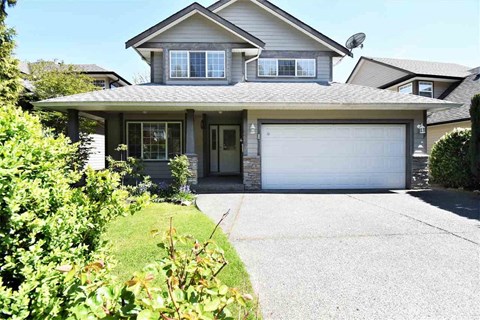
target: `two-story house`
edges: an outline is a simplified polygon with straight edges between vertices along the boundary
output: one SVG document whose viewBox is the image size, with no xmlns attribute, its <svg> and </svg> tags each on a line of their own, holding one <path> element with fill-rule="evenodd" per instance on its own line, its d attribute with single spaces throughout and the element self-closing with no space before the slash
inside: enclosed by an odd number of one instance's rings
<svg viewBox="0 0 480 320">
<path fill-rule="evenodd" d="M 467 67 L 459 64 L 402 59 L 361 57 L 348 79 L 347 83 L 367 86 L 394 91 L 407 94 L 411 94 L 451 101 L 463 106 L 434 112 L 429 112 L 427 121 L 428 129 L 428 136 L 427 147 L 429 152 L 436 141 L 455 128 L 470 128 L 471 124 L 469 111 L 471 98 L 476 94 L 480 94 L 480 69 Z"/>
<path fill-rule="evenodd" d="M 128 156 L 144 159 L 146 173 L 157 179 L 170 179 L 168 159 L 177 154 L 187 154 L 194 176 L 191 183 L 202 182 L 202 177 L 240 176 L 246 190 L 277 189 L 317 189 L 412 188 L 426 186 L 426 136 L 421 128 L 426 124 L 426 111 L 453 105 L 445 101 L 362 86 L 332 82 L 333 60 L 352 54 L 345 47 L 266 0 L 221 0 L 207 7 L 194 3 L 127 41 L 125 47 L 134 49 L 151 68 L 152 83 L 51 99 L 37 103 L 35 107 L 68 112 L 71 139 L 78 140 L 78 113 L 82 112 L 106 119 L 107 154 L 117 157 L 116 146 L 123 143 L 128 146 Z"/>
</svg>

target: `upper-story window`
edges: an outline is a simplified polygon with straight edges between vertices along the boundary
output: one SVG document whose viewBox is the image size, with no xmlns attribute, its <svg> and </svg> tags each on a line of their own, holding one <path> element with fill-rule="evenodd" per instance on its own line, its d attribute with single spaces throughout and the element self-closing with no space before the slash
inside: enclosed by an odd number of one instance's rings
<svg viewBox="0 0 480 320">
<path fill-rule="evenodd" d="M 263 58 L 258 60 L 258 76 L 261 77 L 316 77 L 316 63 L 315 59 L 271 59 Z"/>
<path fill-rule="evenodd" d="M 93 80 L 93 82 L 94 86 L 104 89 L 106 89 L 106 81 L 104 80 Z"/>
<path fill-rule="evenodd" d="M 170 78 L 225 78 L 225 51 L 170 51 Z"/>
<path fill-rule="evenodd" d="M 409 83 L 398 87 L 398 92 L 401 93 L 409 94 L 413 94 L 413 83 Z"/>
<path fill-rule="evenodd" d="M 433 82 L 421 81 L 419 81 L 419 95 L 421 96 L 433 98 Z"/>
</svg>

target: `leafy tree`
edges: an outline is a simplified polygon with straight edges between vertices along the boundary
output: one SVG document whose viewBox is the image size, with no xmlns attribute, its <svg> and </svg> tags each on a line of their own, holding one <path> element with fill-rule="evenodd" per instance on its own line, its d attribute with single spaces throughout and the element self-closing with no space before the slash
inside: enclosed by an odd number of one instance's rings
<svg viewBox="0 0 480 320">
<path fill-rule="evenodd" d="M 17 1 L 18 0 L 1 0 L 0 9 L 0 20 L 3 21 L 7 15 L 6 9 L 7 5 L 8 7 L 12 7 L 16 5 Z"/>
<path fill-rule="evenodd" d="M 31 73 L 29 79 L 33 86 L 33 92 L 32 101 L 37 101 L 69 95 L 93 91 L 98 89 L 93 83 L 91 78 L 87 75 L 83 74 L 72 65 L 66 64 L 56 61 L 47 61 L 41 60 L 34 63 L 29 64 Z M 91 147 L 92 138 L 88 135 L 95 132 L 96 122 L 86 118 L 80 118 L 80 141 L 77 162 L 81 167 L 87 160 Z M 52 128 L 55 135 L 66 134 L 67 125 L 68 119 L 66 114 L 60 112 L 36 110 L 35 112 L 45 127 Z"/>
<path fill-rule="evenodd" d="M 15 32 L 12 28 L 8 28 L 5 23 L 6 13 L 6 5 L 11 6 L 15 5 L 16 1 L 8 0 L 2 0 L 0 11 L 0 90 L 0 104 L 4 104 L 8 102 L 12 102 L 17 103 L 18 97 L 22 87 L 18 65 L 18 60 L 14 58 L 13 51 L 15 47 L 15 43 L 13 39 Z"/>
<path fill-rule="evenodd" d="M 474 177 L 475 182 L 478 186 L 480 182 L 480 94 L 477 94 L 472 98 L 471 103 L 470 112 L 472 125 L 470 145 L 470 149 L 469 151 L 470 155 L 470 159 L 471 171 Z"/>
</svg>

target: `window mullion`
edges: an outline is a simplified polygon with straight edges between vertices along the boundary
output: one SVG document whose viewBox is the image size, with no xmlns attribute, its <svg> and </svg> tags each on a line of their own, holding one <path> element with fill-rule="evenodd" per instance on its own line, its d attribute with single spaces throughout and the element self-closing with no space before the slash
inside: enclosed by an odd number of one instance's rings
<svg viewBox="0 0 480 320">
<path fill-rule="evenodd" d="M 279 60 L 280 59 L 276 59 L 276 77 L 280 76 L 279 75 L 279 62 L 278 64 Z"/>
<path fill-rule="evenodd" d="M 190 53 L 191 52 L 187 51 L 187 77 L 190 78 Z"/>
<path fill-rule="evenodd" d="M 294 59 L 295 67 L 295 77 L 298 77 L 297 70 L 297 59 Z"/>
<path fill-rule="evenodd" d="M 206 50 L 205 53 L 205 77 L 208 78 L 209 78 L 208 73 L 208 54 Z"/>
</svg>

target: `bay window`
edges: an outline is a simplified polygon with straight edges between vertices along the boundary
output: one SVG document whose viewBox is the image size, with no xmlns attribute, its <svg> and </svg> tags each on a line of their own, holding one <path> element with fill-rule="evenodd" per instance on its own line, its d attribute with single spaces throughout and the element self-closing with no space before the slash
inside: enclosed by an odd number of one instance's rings
<svg viewBox="0 0 480 320">
<path fill-rule="evenodd" d="M 316 77 L 316 59 L 275 59 L 263 58 L 258 60 L 258 76 L 261 77 Z"/>
<path fill-rule="evenodd" d="M 214 79 L 225 78 L 225 51 L 180 51 L 172 50 L 170 53 L 170 78 L 212 78 Z"/>
<path fill-rule="evenodd" d="M 181 122 L 127 122 L 127 136 L 128 156 L 145 160 L 167 160 L 182 152 L 182 135 Z"/>
</svg>

